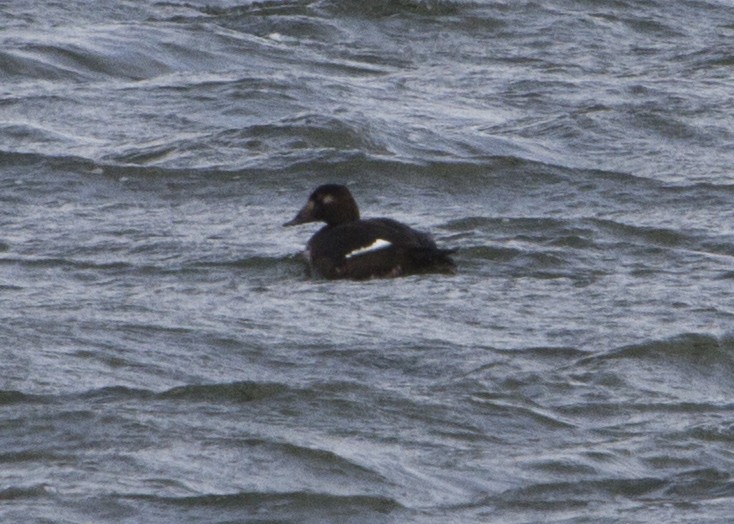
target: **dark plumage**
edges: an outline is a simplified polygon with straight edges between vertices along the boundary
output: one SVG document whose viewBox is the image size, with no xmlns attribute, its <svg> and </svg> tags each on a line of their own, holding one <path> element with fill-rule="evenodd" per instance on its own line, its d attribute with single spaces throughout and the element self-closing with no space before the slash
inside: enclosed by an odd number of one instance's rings
<svg viewBox="0 0 734 524">
<path fill-rule="evenodd" d="M 325 278 L 340 278 L 363 279 L 375 277 L 395 277 L 410 274 L 429 272 L 454 273 L 455 265 L 449 255 L 456 250 L 438 248 L 430 235 L 415 230 L 397 221 L 386 218 L 361 219 L 357 205 L 349 190 L 343 185 L 327 184 L 319 187 L 312 193 L 306 204 L 291 221 L 283 225 L 288 226 L 323 220 L 326 224 L 308 241 L 306 255 L 312 270 Z"/>
</svg>

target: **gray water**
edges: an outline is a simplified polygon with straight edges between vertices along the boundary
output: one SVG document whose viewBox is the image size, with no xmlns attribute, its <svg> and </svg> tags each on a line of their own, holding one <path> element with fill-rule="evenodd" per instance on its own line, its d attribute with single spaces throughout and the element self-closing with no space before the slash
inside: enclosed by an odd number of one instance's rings
<svg viewBox="0 0 734 524">
<path fill-rule="evenodd" d="M 0 522 L 328 522 L 461 523 L 484 522 L 731 522 L 734 503 L 734 5 L 712 0 L 388 1 L 11 1 L 0 5 Z M 365 216 L 388 216 L 432 232 L 440 246 L 457 248 L 458 274 L 338 283 L 310 278 L 298 254 L 318 225 L 282 229 L 314 187 L 325 182 L 348 183 Z"/>
</svg>

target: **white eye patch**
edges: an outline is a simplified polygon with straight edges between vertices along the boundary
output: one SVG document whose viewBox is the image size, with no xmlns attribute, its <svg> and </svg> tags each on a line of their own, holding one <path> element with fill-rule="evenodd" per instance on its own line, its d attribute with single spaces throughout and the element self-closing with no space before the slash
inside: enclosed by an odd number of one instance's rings
<svg viewBox="0 0 734 524">
<path fill-rule="evenodd" d="M 375 251 L 386 248 L 393 245 L 390 242 L 383 239 L 377 238 L 374 242 L 367 246 L 352 251 L 345 255 L 347 259 L 370 252 Z"/>
<path fill-rule="evenodd" d="M 321 199 L 322 204 L 327 205 L 335 201 L 335 197 L 333 195 L 327 194 Z"/>
</svg>

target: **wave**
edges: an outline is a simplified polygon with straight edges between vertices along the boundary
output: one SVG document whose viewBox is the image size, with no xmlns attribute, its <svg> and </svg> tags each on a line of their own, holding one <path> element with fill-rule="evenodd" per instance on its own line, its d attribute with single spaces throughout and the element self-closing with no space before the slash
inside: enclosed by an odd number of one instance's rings
<svg viewBox="0 0 734 524">
<path fill-rule="evenodd" d="M 526 487 L 509 490 L 497 496 L 484 500 L 482 504 L 490 504 L 505 508 L 512 507 L 518 509 L 529 509 L 538 508 L 541 504 L 549 509 L 555 509 L 589 505 L 594 500 L 605 500 L 616 497 L 634 498 L 650 496 L 667 485 L 665 479 L 653 478 L 608 478 L 610 479 L 555 482 L 532 484 Z"/>
<path fill-rule="evenodd" d="M 626 250 L 634 246 L 640 246 L 647 249 L 660 248 L 675 251 L 730 256 L 734 255 L 734 243 L 726 236 L 711 235 L 706 231 L 673 228 L 630 223 L 612 219 L 579 217 L 567 218 L 541 217 L 502 217 L 469 216 L 451 220 L 444 225 L 444 229 L 458 239 L 471 238 L 477 234 L 488 231 L 496 242 L 511 240 L 515 243 L 512 247 L 495 247 L 481 246 L 491 252 L 505 257 L 522 254 L 516 243 L 520 241 L 539 247 L 581 250 L 597 249 L 608 249 L 610 245 Z"/>
<path fill-rule="evenodd" d="M 178 400 L 200 402 L 250 402 L 272 398 L 291 392 L 291 388 L 282 384 L 253 382 L 234 382 L 236 383 L 201 385 L 193 385 L 181 386 L 170 389 L 156 395 L 157 399 Z"/>
<path fill-rule="evenodd" d="M 282 493 L 267 492 L 263 493 L 247 491 L 229 494 L 214 494 L 184 497 L 165 497 L 146 495 L 130 495 L 121 497 L 141 504 L 172 509 L 178 512 L 183 511 L 191 518 L 198 516 L 205 519 L 213 510 L 217 512 L 217 519 L 221 520 L 226 515 L 236 519 L 235 515 L 244 516 L 249 519 L 256 515 L 266 516 L 268 520 L 310 522 L 328 521 L 339 516 L 349 519 L 348 515 L 360 515 L 362 519 L 367 519 L 371 522 L 380 522 L 387 516 L 405 508 L 394 499 L 379 495 L 346 495 L 301 491 Z M 146 508 L 141 506 L 139 510 L 145 514 Z"/>
<path fill-rule="evenodd" d="M 281 383 L 241 381 L 237 382 L 214 384 L 198 384 L 177 386 L 161 391 L 151 389 L 122 386 L 109 386 L 78 393 L 66 394 L 56 397 L 47 397 L 51 399 L 56 399 L 65 402 L 80 399 L 85 401 L 98 403 L 121 402 L 132 400 L 156 401 L 163 400 L 167 401 L 229 403 L 246 403 L 270 399 L 287 395 L 298 395 L 298 389 Z M 27 397 L 22 394 L 15 402 L 26 401 Z"/>
<path fill-rule="evenodd" d="M 369 2 L 361 2 L 357 0 L 337 1 L 332 0 L 321 3 L 320 7 L 324 8 L 330 12 L 340 16 L 360 16 L 368 18 L 382 18 L 400 16 L 421 16 L 433 18 L 454 16 L 462 12 L 462 7 L 469 4 L 452 0 L 376 0 Z"/>
<path fill-rule="evenodd" d="M 123 262 L 113 262 L 97 263 L 90 261 L 86 261 L 63 258 L 45 257 L 0 257 L 0 265 L 13 265 L 31 268 L 67 268 L 79 270 L 120 271 L 140 269 L 131 264 Z"/>
<path fill-rule="evenodd" d="M 96 403 L 125 402 L 132 400 L 145 401 L 153 401 L 212 402 L 216 403 L 225 402 L 234 403 L 251 402 L 286 396 L 298 396 L 311 390 L 301 390 L 285 384 L 270 382 L 242 381 L 238 382 L 215 384 L 200 384 L 176 386 L 162 391 L 150 389 L 125 386 L 107 386 L 80 392 L 41 395 L 24 393 L 20 391 L 12 390 L 0 391 L 0 405 L 40 404 L 66 404 L 79 400 Z"/>
<path fill-rule="evenodd" d="M 729 336 L 719 337 L 703 333 L 684 333 L 668 339 L 650 341 L 619 348 L 597 356 L 587 357 L 593 360 L 640 359 L 658 361 L 668 364 L 685 363 L 691 363 L 703 366 L 711 366 L 722 369 L 718 366 L 725 365 L 734 371 L 734 337 Z"/>
<path fill-rule="evenodd" d="M 0 405 L 10 405 L 24 403 L 33 403 L 42 401 L 43 397 L 38 396 L 25 393 L 15 390 L 0 390 Z"/>
<path fill-rule="evenodd" d="M 25 167 L 43 163 L 51 167 L 61 170 L 71 170 L 92 171 L 95 167 L 94 161 L 82 157 L 70 155 L 60 155 L 29 151 L 13 151 L 0 149 L 0 166 L 7 167 Z"/>
<path fill-rule="evenodd" d="M 228 19 L 254 15 L 259 16 L 267 16 L 274 15 L 278 16 L 299 15 L 305 15 L 311 12 L 309 7 L 313 5 L 313 0 L 265 0 L 239 4 L 232 6 L 219 6 L 208 4 L 201 7 L 197 7 L 201 12 L 209 16 L 220 18 Z"/>
<path fill-rule="evenodd" d="M 20 499 L 32 499 L 49 497 L 54 492 L 45 484 L 35 484 L 37 485 L 23 486 L 10 486 L 0 490 L 0 501 L 4 501 L 8 502 Z"/>
<path fill-rule="evenodd" d="M 59 29 L 51 35 L 34 33 L 30 31 L 26 33 L 22 47 L 7 49 L 0 55 L 0 65 L 7 69 L 11 79 L 63 80 L 77 82 L 110 78 L 133 80 L 153 77 L 172 71 L 162 60 L 154 58 L 158 54 L 153 47 L 145 48 L 146 37 L 145 32 L 140 33 L 138 28 L 123 25 L 105 27 L 107 33 L 103 36 L 97 35 L 84 38 L 77 32 L 72 33 Z M 119 52 L 120 47 L 127 49 L 124 54 Z"/>
<path fill-rule="evenodd" d="M 667 228 L 627 224 L 609 219 L 592 219 L 588 222 L 594 226 L 602 233 L 608 234 L 616 238 L 631 242 L 664 247 L 677 247 L 692 243 L 692 237 L 683 232 Z"/>
<path fill-rule="evenodd" d="M 247 40 L 247 33 L 238 34 L 212 23 L 203 28 L 201 22 L 212 17 L 194 9 L 181 9 L 192 16 L 176 16 L 174 20 L 152 14 L 145 20 L 131 21 L 122 16 L 117 20 L 109 18 L 94 25 L 94 30 L 79 32 L 75 23 L 56 25 L 53 31 L 43 31 L 31 26 L 22 32 L 22 36 L 0 51 L 0 67 L 11 81 L 39 80 L 64 81 L 77 83 L 119 81 L 118 87 L 127 84 L 171 75 L 181 71 L 204 72 L 212 70 L 211 64 L 232 59 L 228 45 L 234 40 L 241 44 L 267 51 L 272 51 L 265 41 Z"/>
<path fill-rule="evenodd" d="M 6 249 L 0 249 L 0 266 L 14 266 L 30 270 L 59 269 L 76 272 L 92 273 L 98 278 L 113 275 L 126 275 L 145 276 L 164 275 L 173 276 L 196 275 L 207 276 L 213 271 L 234 273 L 246 270 L 253 279 L 256 274 L 267 275 L 275 273 L 286 278 L 297 275 L 305 274 L 305 266 L 299 254 L 272 256 L 253 255 L 246 257 L 218 260 L 210 256 L 194 255 L 182 254 L 180 258 L 170 258 L 164 263 L 156 263 L 156 256 L 166 251 L 162 244 L 150 243 L 140 248 L 130 250 L 126 253 L 118 253 L 118 261 L 108 261 L 109 256 L 103 247 L 99 247 L 100 255 L 106 262 L 96 261 L 94 256 L 88 258 L 62 257 L 22 256 L 7 253 L 12 250 L 12 245 L 8 244 Z M 23 289 L 22 285 L 7 285 L 6 289 Z M 147 261 L 141 259 L 141 255 L 148 255 L 151 259 Z"/>
<path fill-rule="evenodd" d="M 499 494 L 481 499 L 475 506 L 530 511 L 549 511 L 594 506 L 598 500 L 608 500 L 620 497 L 646 505 L 653 504 L 658 507 L 662 504 L 696 504 L 701 501 L 730 497 L 734 494 L 734 482 L 729 481 L 729 474 L 722 470 L 711 468 L 704 468 L 677 473 L 669 476 L 653 477 L 605 477 L 581 471 L 577 476 L 586 477 L 576 481 L 533 483 L 524 487 L 505 491 Z M 628 514 L 634 514 L 634 510 L 629 509 Z"/>
<path fill-rule="evenodd" d="M 574 384 L 583 400 L 585 388 L 592 388 L 596 393 L 588 399 L 561 406 L 559 412 L 570 417 L 587 417 L 594 421 L 598 431 L 612 433 L 635 428 L 628 417 L 638 413 L 649 425 L 654 422 L 645 420 L 653 414 L 674 413 L 684 416 L 707 413 L 716 414 L 729 413 L 734 406 L 727 393 L 734 383 L 734 337 L 727 335 L 719 337 L 704 333 L 685 333 L 663 339 L 656 339 L 636 344 L 627 345 L 580 358 L 560 369 L 562 379 Z"/>
</svg>

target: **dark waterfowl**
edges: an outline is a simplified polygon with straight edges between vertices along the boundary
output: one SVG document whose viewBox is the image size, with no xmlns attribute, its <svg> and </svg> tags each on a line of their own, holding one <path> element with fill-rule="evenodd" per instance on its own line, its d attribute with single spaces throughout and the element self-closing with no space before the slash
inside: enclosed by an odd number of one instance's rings
<svg viewBox="0 0 734 524">
<path fill-rule="evenodd" d="M 311 194 L 306 204 L 293 219 L 283 225 L 288 226 L 321 221 L 327 223 L 307 243 L 306 255 L 312 271 L 323 277 L 334 279 L 340 278 L 363 279 L 378 277 L 394 277 L 411 274 L 432 272 L 453 273 L 456 267 L 449 255 L 456 250 L 438 248 L 430 235 L 417 231 L 406 225 L 388 218 L 360 219 L 358 207 L 349 190 L 343 185 L 327 184 L 319 187 Z"/>
</svg>

